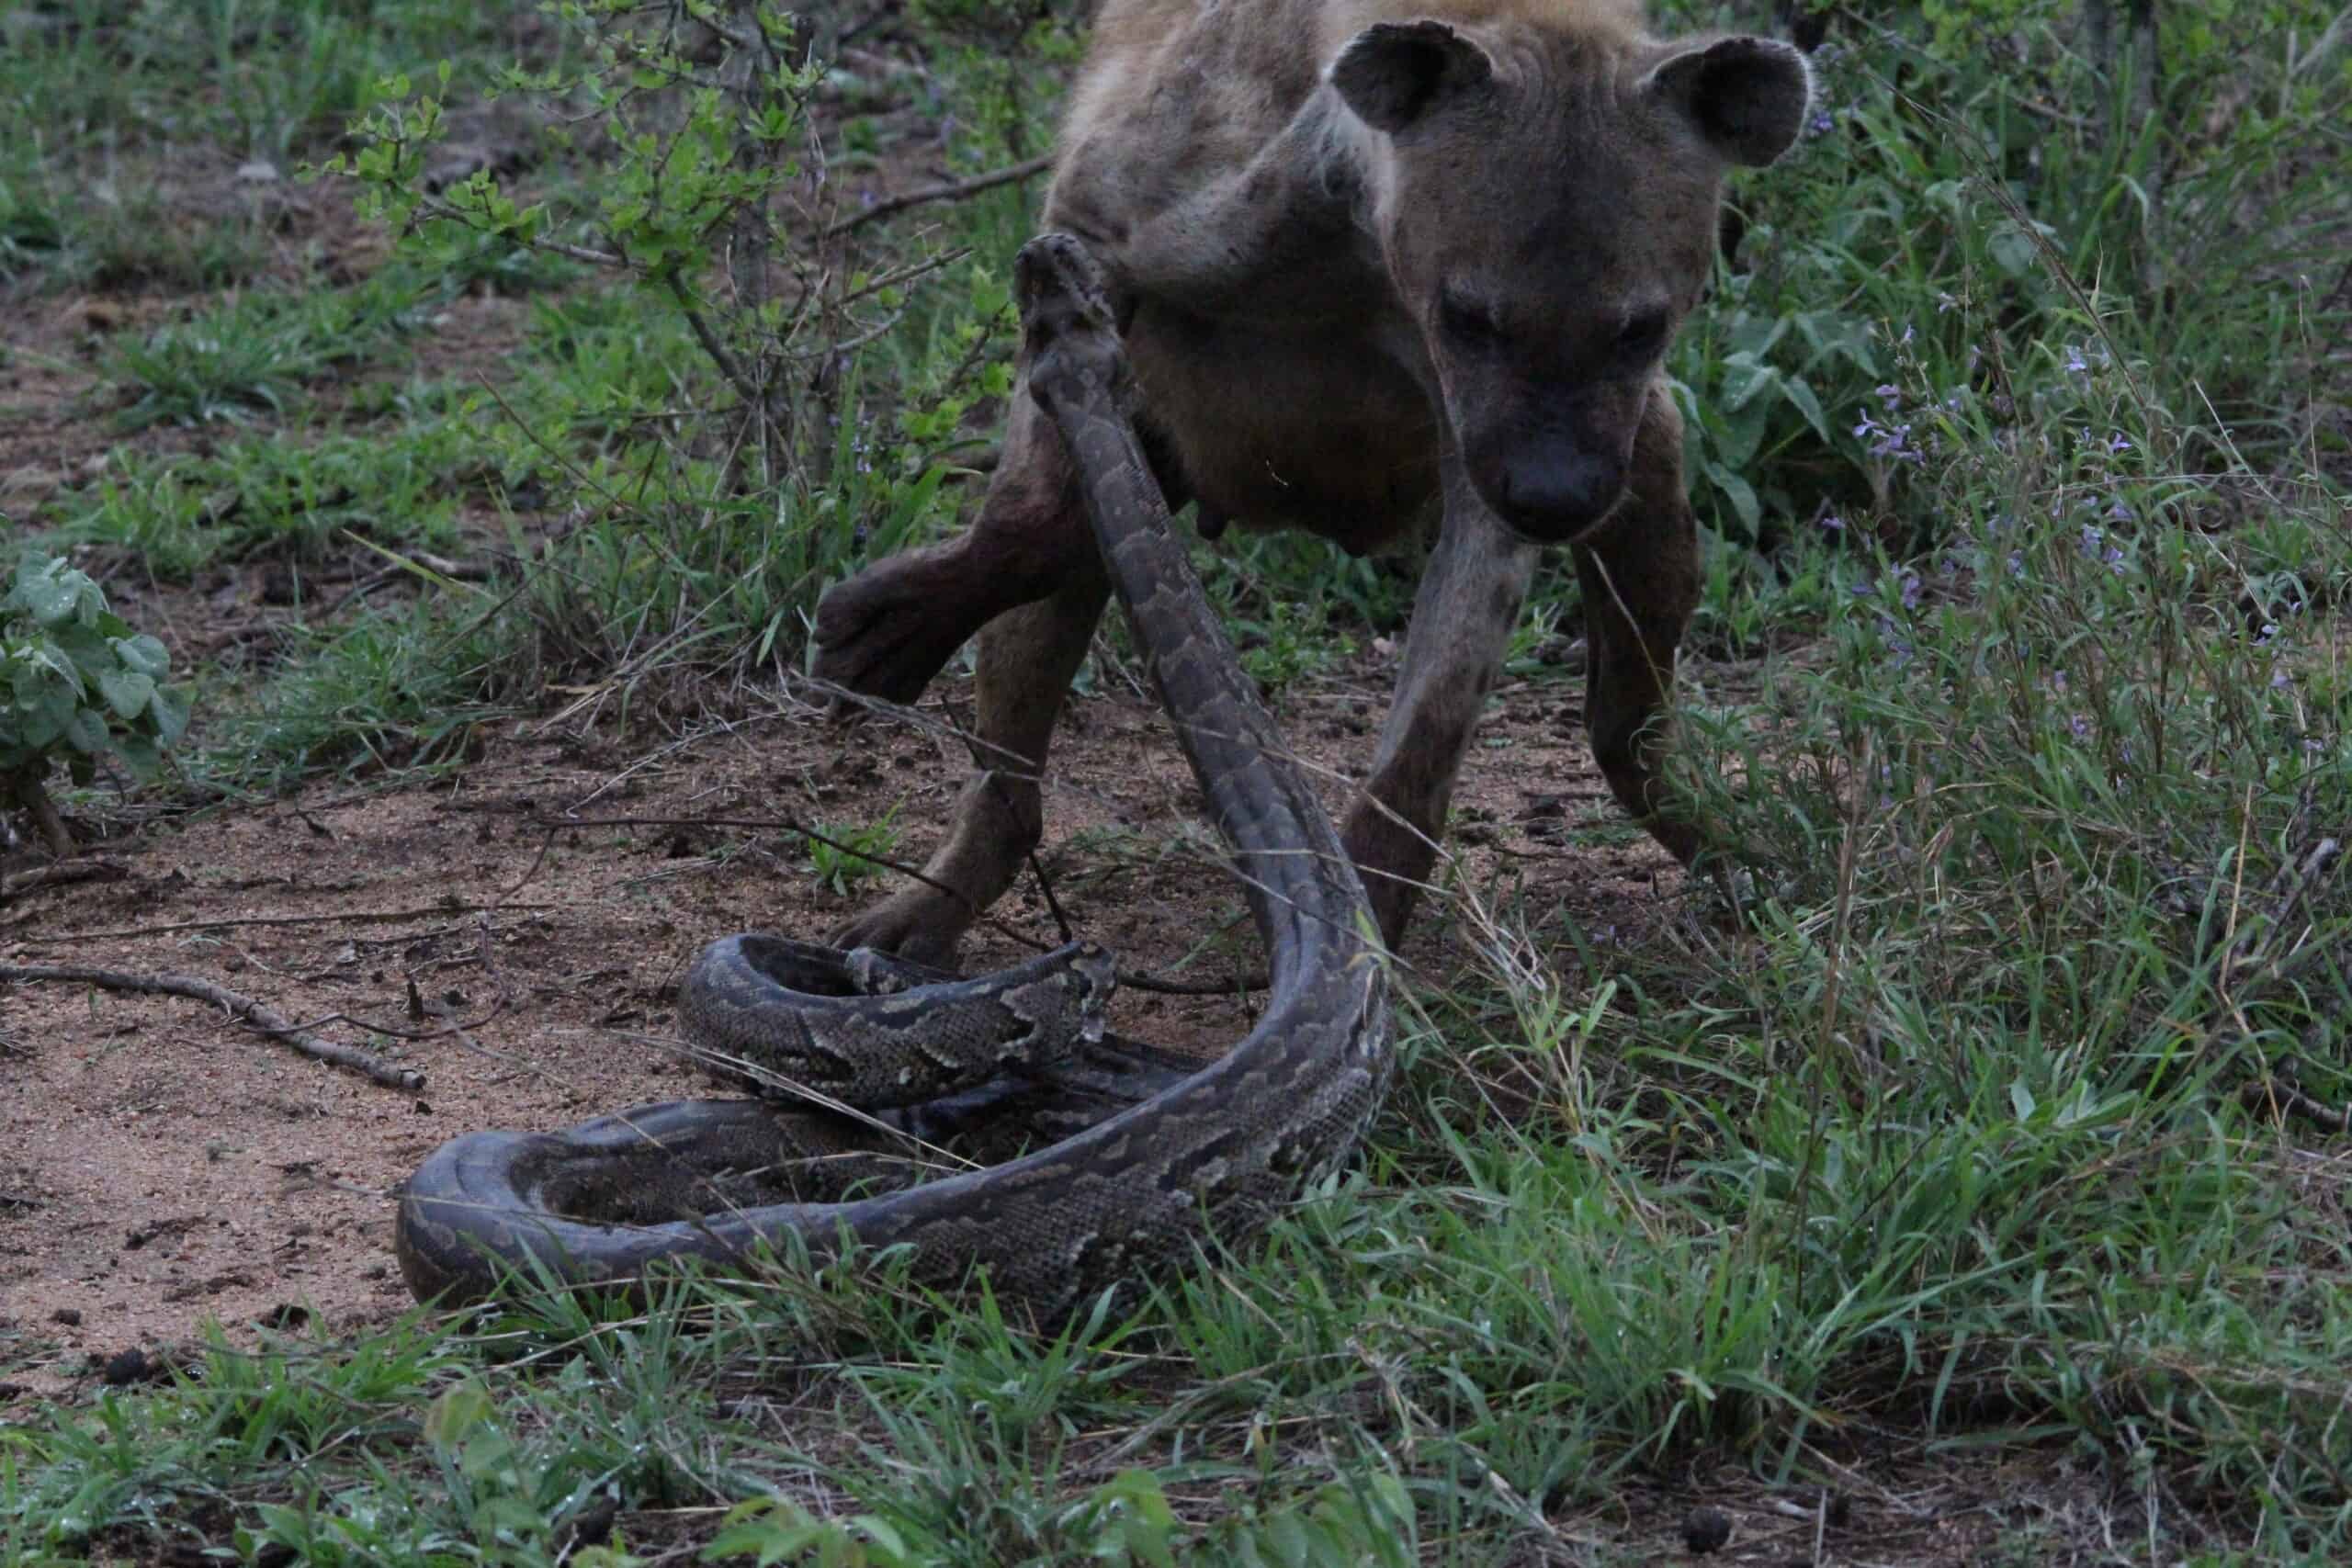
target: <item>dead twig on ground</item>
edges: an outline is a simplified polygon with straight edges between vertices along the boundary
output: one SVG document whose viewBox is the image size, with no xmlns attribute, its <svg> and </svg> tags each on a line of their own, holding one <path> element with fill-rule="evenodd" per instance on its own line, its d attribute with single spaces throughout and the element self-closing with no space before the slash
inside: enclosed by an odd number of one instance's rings
<svg viewBox="0 0 2352 1568">
<path fill-rule="evenodd" d="M 0 904 L 41 888 L 91 881 L 113 881 L 127 878 L 129 870 L 118 863 L 91 859 L 76 859 L 37 867 L 0 878 Z"/>
<path fill-rule="evenodd" d="M 169 974 L 143 976 L 85 965 L 0 965 L 0 982 L 57 982 L 90 984 L 114 992 L 177 996 L 214 1003 L 240 1023 L 277 1039 L 311 1058 L 356 1071 L 386 1087 L 414 1092 L 424 1088 L 424 1074 L 387 1063 L 368 1051 L 319 1039 L 259 1001 L 200 977 Z"/>
<path fill-rule="evenodd" d="M 237 928 L 301 925 L 395 922 L 440 916 L 477 914 L 497 909 L 503 912 L 553 910 L 560 906 L 545 903 L 494 905 L 451 903 L 390 910 L 361 911 L 328 911 L 293 916 L 230 918 L 153 926 L 64 932 L 43 940 L 60 944 L 106 939 L 128 939 Z"/>
</svg>

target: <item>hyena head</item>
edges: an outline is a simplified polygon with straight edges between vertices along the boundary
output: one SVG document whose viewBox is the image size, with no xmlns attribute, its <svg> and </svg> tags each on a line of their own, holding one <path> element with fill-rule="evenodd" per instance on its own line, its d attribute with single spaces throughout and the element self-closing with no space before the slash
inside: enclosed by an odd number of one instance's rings
<svg viewBox="0 0 2352 1568">
<path fill-rule="evenodd" d="M 1344 105 L 1372 130 L 1371 216 L 1393 280 L 1419 327 L 1464 469 L 1482 500 L 1520 536 L 1546 544 L 1572 538 L 1602 521 L 1623 495 L 1649 386 L 1671 337 L 1707 280 L 1716 243 L 1719 181 L 1729 165 L 1770 164 L 1797 137 L 1809 106 L 1810 80 L 1804 56 L 1787 44 L 1752 37 L 1668 44 L 1630 33 L 1585 35 L 1534 28 L 1480 30 L 1483 41 L 1440 21 L 1373 25 L 1337 55 L 1329 80 Z"/>
</svg>

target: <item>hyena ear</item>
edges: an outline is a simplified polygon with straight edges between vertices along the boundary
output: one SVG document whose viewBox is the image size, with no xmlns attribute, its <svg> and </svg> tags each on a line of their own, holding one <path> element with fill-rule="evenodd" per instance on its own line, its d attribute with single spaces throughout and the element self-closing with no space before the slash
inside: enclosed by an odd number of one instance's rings
<svg viewBox="0 0 2352 1568">
<path fill-rule="evenodd" d="M 1689 117 L 1711 144 L 1729 162 L 1753 166 L 1771 164 L 1794 141 L 1803 126 L 1812 96 L 1811 70 L 1804 55 L 1792 45 L 1777 40 L 1743 35 L 1672 54 L 1650 72 L 1644 89 Z"/>
<path fill-rule="evenodd" d="M 1330 67 L 1329 78 L 1344 103 L 1368 124 L 1393 136 L 1450 99 L 1492 81 L 1493 62 L 1482 49 L 1441 21 L 1422 20 L 1408 23 L 1382 23 L 1369 27 L 1349 42 Z"/>
</svg>

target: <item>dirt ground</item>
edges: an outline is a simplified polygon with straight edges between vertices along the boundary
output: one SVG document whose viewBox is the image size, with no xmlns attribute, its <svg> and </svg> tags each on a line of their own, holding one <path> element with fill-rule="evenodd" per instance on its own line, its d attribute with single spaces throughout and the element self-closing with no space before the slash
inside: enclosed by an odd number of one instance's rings
<svg viewBox="0 0 2352 1568">
<path fill-rule="evenodd" d="M 129 1348 L 170 1348 L 213 1316 L 235 1337 L 303 1312 L 313 1325 L 355 1329 L 410 1304 L 390 1254 L 392 1190 L 441 1141 L 484 1127 L 548 1129 L 645 1100 L 723 1093 L 675 1055 L 672 1002 L 682 968 L 704 942 L 743 928 L 815 934 L 888 886 L 888 878 L 839 893 L 821 886 L 790 833 L 670 824 L 718 818 L 865 824 L 895 812 L 911 862 L 947 814 L 968 765 L 952 740 L 876 720 L 842 728 L 788 694 L 763 709 L 628 749 L 532 719 L 482 736 L 478 761 L 432 784 L 315 787 L 279 803 L 156 824 L 96 848 L 125 877 L 33 892 L 0 913 L 0 964 L 72 963 L 196 976 L 245 993 L 331 1040 L 373 1043 L 427 1078 L 422 1093 L 401 1092 L 305 1059 L 198 1002 L 45 983 L 0 991 L 0 1382 L 53 1393 Z M 1046 866 L 1069 920 L 1139 968 L 1204 980 L 1261 963 L 1232 881 L 1210 863 L 1193 783 L 1156 707 L 1124 693 L 1080 702 L 1057 760 Z M 1661 913 L 1681 876 L 1661 852 L 1623 833 L 1572 834 L 1574 823 L 1614 819 L 1572 716 L 1581 683 L 1549 682 L 1503 692 L 1460 804 L 1470 882 L 1521 881 L 1532 908 L 1563 902 L 1594 926 Z M 1318 682 L 1283 705 L 1285 731 L 1311 761 L 1337 772 L 1369 761 L 1385 677 L 1374 653 L 1349 680 Z M 1141 1037 L 1212 1055 L 1249 1027 L 1234 999 L 1122 994 L 1114 1025 Z M 1034 882 L 999 905 L 1004 926 L 1038 942 L 1059 940 Z M 977 970 L 1026 952 L 1006 931 L 982 928 L 963 956 Z M 1407 954 L 1419 966 L 1454 963 L 1439 922 L 1428 922 Z M 364 1020 L 425 1039 L 373 1036 L 342 1020 Z M 1614 840 L 1616 848 L 1567 848 L 1569 837 Z M 967 711 L 952 680 L 933 695 Z M 1186 964 L 1206 931 L 1225 933 Z"/>
<path fill-rule="evenodd" d="M 478 1128 L 552 1128 L 643 1101 L 721 1092 L 675 1055 L 674 985 L 702 943 L 744 928 L 814 936 L 890 886 L 888 876 L 841 892 L 820 886 L 804 845 L 786 831 L 694 824 L 785 818 L 850 827 L 896 816 L 899 859 L 919 863 L 969 770 L 955 740 L 899 723 L 832 724 L 797 693 L 712 694 L 713 717 L 624 733 L 569 713 L 554 693 L 537 716 L 475 731 L 467 766 L 435 781 L 327 781 L 266 806 L 159 815 L 135 800 L 76 824 L 120 879 L 40 888 L 0 904 L 0 964 L 77 964 L 196 976 L 232 988 L 338 1043 L 372 1044 L 426 1078 L 413 1094 L 310 1061 L 199 1002 L 53 984 L 0 987 L 0 1407 L 84 1382 L 121 1351 L 184 1344 L 208 1317 L 241 1338 L 261 1323 L 354 1330 L 411 1304 L 389 1253 L 394 1188 L 439 1143 Z M 1263 963 L 1157 705 L 1110 673 L 1064 728 L 1044 863 L 1075 931 L 1114 946 L 1126 966 L 1201 981 Z M 1673 909 L 1681 873 L 1618 816 L 1584 746 L 1580 680 L 1508 685 L 1496 695 L 1455 810 L 1464 884 L 1489 895 L 1522 887 L 1531 910 L 1562 906 L 1604 942 Z M 59 515 L 56 501 L 102 481 L 127 451 L 201 456 L 249 427 L 117 429 L 99 371 L 107 344 L 207 307 L 211 297 L 20 290 L 0 302 L 0 529 Z M 282 561 L 223 565 L 164 584 L 121 551 L 80 556 L 126 617 L 166 641 L 178 671 L 209 660 L 253 675 L 293 608 Z M 1337 806 L 1372 754 L 1396 650 L 1382 642 L 1283 693 L 1277 716 Z M 368 272 L 385 246 L 333 185 L 272 187 L 271 246 L 288 283 Z M 450 301 L 392 374 L 439 378 L 492 370 L 524 333 L 529 300 L 475 296 Z M 1213 1055 L 1249 1027 L 1238 1002 L 1125 993 L 1113 1021 L 1136 1036 Z M 1012 961 L 1060 935 L 1033 880 L 1008 897 L 962 954 L 970 970 Z M 381 567 L 357 547 L 303 571 L 313 604 Z M 1437 919 L 1425 919 L 1407 959 L 1438 969 L 1459 961 Z M 969 713 L 968 682 L 943 679 L 924 701 L 935 721 Z M 205 197 L 236 174 L 197 160 L 173 175 Z M 322 423 L 357 384 L 328 380 L 310 389 Z M 27 871 L 41 857 L 0 841 L 0 875 Z M 503 525 L 488 512 L 467 521 L 493 540 Z"/>
</svg>

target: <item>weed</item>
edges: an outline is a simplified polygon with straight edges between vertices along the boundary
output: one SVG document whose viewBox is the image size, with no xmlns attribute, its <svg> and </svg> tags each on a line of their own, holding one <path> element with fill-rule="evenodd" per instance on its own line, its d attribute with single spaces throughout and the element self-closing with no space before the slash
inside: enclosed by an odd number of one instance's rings
<svg viewBox="0 0 2352 1568">
<path fill-rule="evenodd" d="M 152 776 L 159 764 L 161 749 L 177 740 L 188 721 L 185 698 L 163 683 L 169 668 L 169 652 L 158 639 L 138 632 L 107 608 L 106 597 L 90 578 L 61 559 L 34 549 L 21 553 L 0 604 L 0 805 L 22 809 L 36 822 L 53 854 L 67 855 L 73 847 L 47 791 L 48 777 L 60 762 L 77 785 L 90 783 L 101 760 L 119 758 L 141 776 Z"/>
<path fill-rule="evenodd" d="M 259 413 L 285 414 L 304 382 L 381 353 L 421 324 L 434 287 L 411 274 L 384 273 L 349 290 L 312 294 L 264 291 L 244 296 L 226 307 L 118 344 L 109 352 L 107 371 L 126 401 L 117 421 L 127 431 L 159 423 L 247 422 Z"/>
<path fill-rule="evenodd" d="M 895 856 L 903 832 L 897 823 L 898 807 L 894 806 L 879 821 L 845 825 L 819 825 L 820 837 L 810 839 L 808 845 L 810 865 L 819 885 L 838 896 L 847 896 L 859 886 L 879 875 L 885 868 L 880 863 Z"/>
<path fill-rule="evenodd" d="M 937 1562 L 1650 1560 L 1624 1492 L 1698 1472 L 1770 1491 L 1913 1465 L 1925 1493 L 2032 1468 L 2071 1504 L 2003 1512 L 1996 1557 L 2323 1563 L 2352 1552 L 2342 1368 L 2352 1350 L 2340 1109 L 2352 1101 L 2352 908 L 2327 856 L 2347 814 L 2343 310 L 2345 35 L 2333 7 L 2288 0 L 2164 15 L 2165 78 L 2153 85 L 2054 0 L 1948 0 L 1910 17 L 1838 10 L 1818 121 L 1791 164 L 1734 191 L 1746 235 L 1675 352 L 1694 499 L 1711 540 L 1675 784 L 1741 875 L 1731 913 L 1655 901 L 1590 927 L 1455 875 L 1454 934 L 1479 962 L 1411 977 L 1399 1083 L 1358 1168 L 1304 1198 L 1266 1235 L 1050 1337 L 911 1288 L 899 1257 L 678 1285 L 631 1318 L 525 1287 L 471 1337 L 422 1330 L 208 1359 L 198 1378 L 0 1432 L 0 1554 L 220 1548 L 196 1510 L 226 1509 L 233 1551 L 339 1561 L 628 1559 L 630 1551 Z M 856 19 L 814 19 L 768 84 L 778 136 L 746 148 L 747 97 L 685 102 L 666 17 L 602 6 L 509 84 L 596 113 L 528 188 L 485 178 L 424 197 L 415 159 L 490 67 L 474 46 L 421 93 L 376 86 L 485 30 L 469 7 L 382 5 L 372 28 L 299 0 L 215 1 L 93 28 L 35 8 L 33 47 L 0 61 L 19 142 L 0 158 L 0 268 L 62 278 L 115 248 L 125 276 L 222 281 L 243 267 L 234 230 L 102 233 L 45 172 L 52 155 L 195 125 L 234 156 L 314 145 L 354 107 L 371 118 L 346 153 L 417 232 L 372 293 L 248 295 L 107 362 L 141 421 L 241 420 L 265 428 L 198 456 L 122 461 L 63 525 L 167 577 L 228 559 L 312 560 L 347 531 L 391 550 L 469 544 L 516 573 L 506 588 L 282 631 L 265 682 L 214 670 L 197 777 L 261 790 L 320 771 L 445 764 L 554 680 L 616 694 L 790 667 L 822 583 L 949 522 L 1012 382 L 1005 265 L 1034 220 L 1023 186 L 861 226 L 814 272 L 808 228 L 855 212 L 880 166 L 993 167 L 1040 150 L 1071 36 L 1052 8 L 931 0 L 906 17 L 923 69 L 894 69 Z M 1270 685 L 1304 679 L 1407 620 L 1411 562 L 1344 559 L 1312 539 L 1250 535 L 1203 551 L 1203 569 Z M 464 286 L 533 294 L 492 399 L 468 380 L 372 378 L 333 422 L 282 419 L 322 373 L 388 359 L 426 305 Z M 1578 604 L 1557 563 L 1542 574 L 1510 669 L 1544 681 Z M 1201 852 L 1109 828 L 1058 852 L 1069 886 Z M 897 810 L 810 851 L 811 874 L 847 895 L 902 833 Z M 492 536 L 452 505 L 475 490 L 540 492 Z M 622 1509 L 605 1545 L 571 1533 Z M 729 270 L 764 245 L 757 289 Z"/>
</svg>

